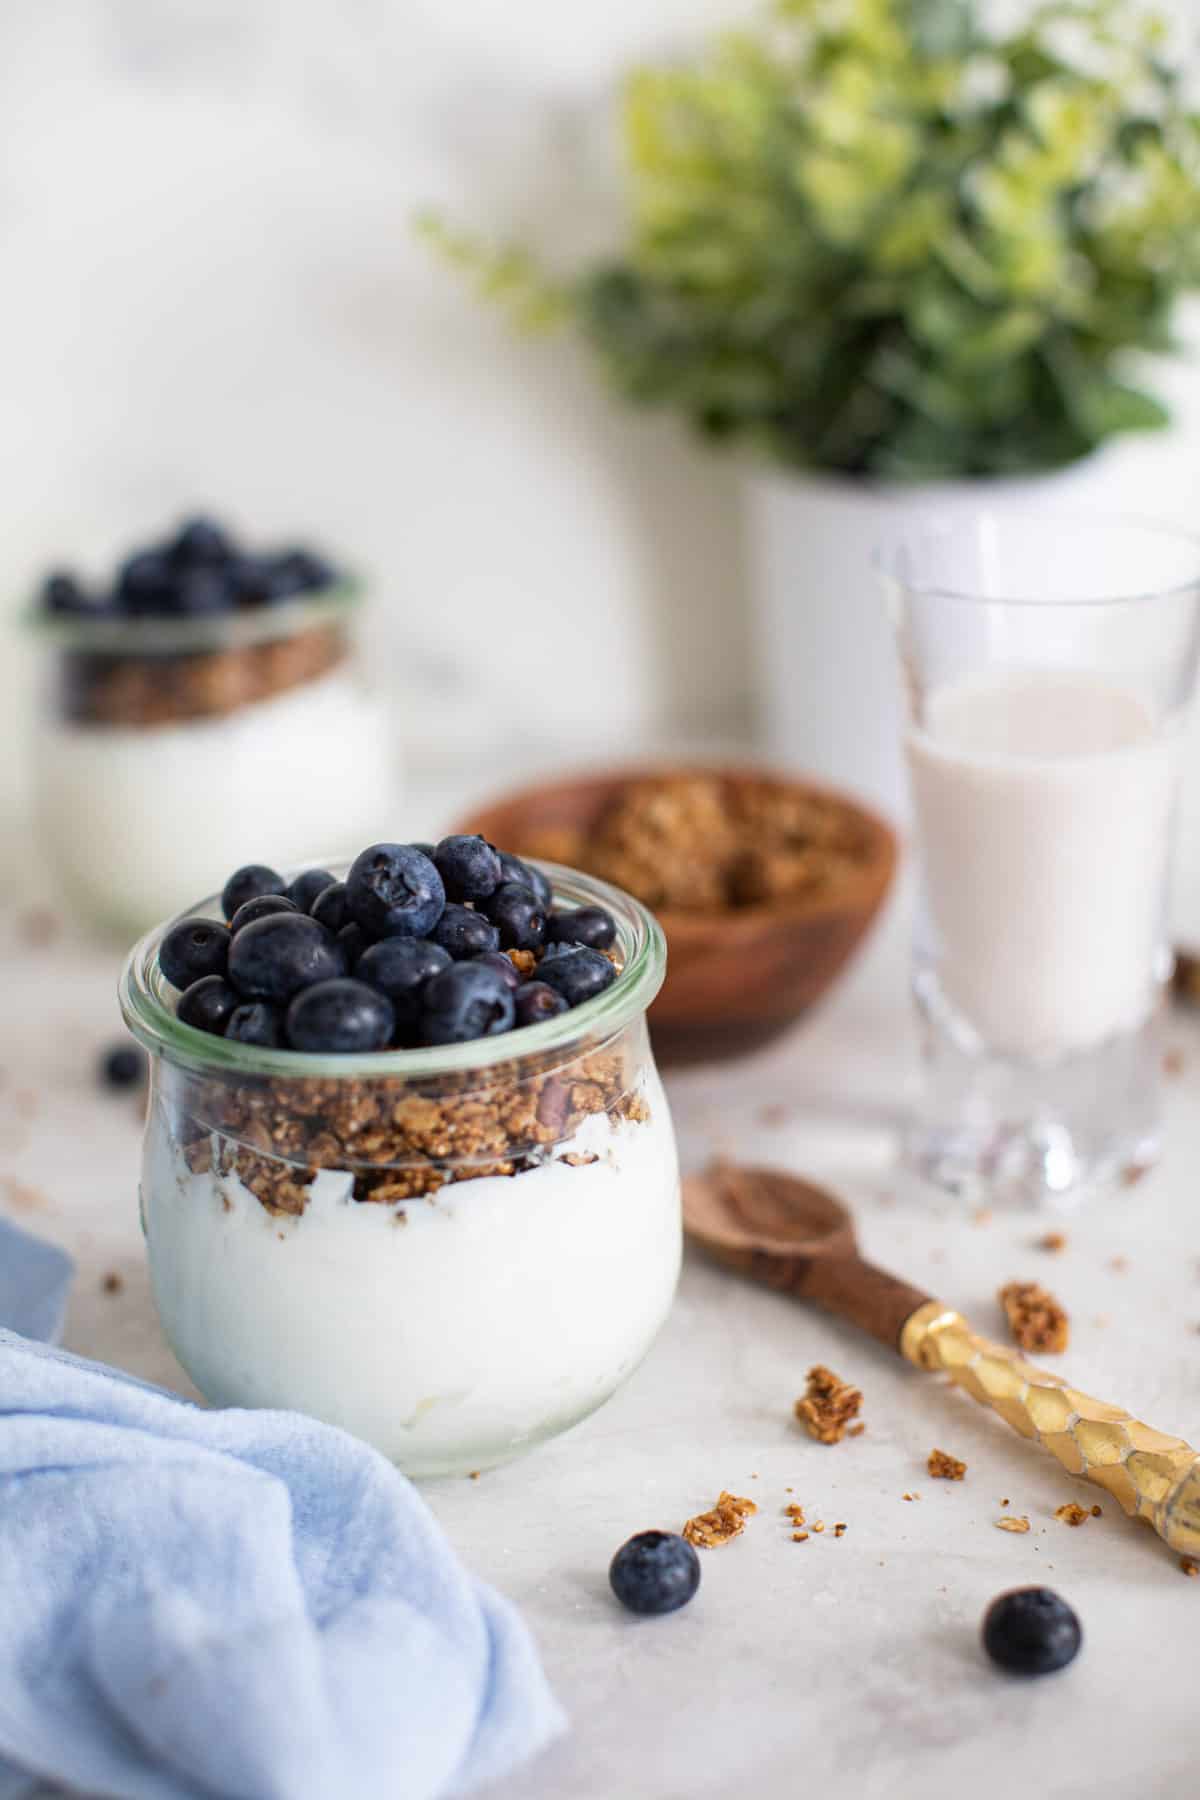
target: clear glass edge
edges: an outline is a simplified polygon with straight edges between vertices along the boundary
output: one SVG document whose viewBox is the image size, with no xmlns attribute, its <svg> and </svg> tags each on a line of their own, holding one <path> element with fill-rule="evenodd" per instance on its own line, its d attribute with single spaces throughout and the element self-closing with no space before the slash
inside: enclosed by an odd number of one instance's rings
<svg viewBox="0 0 1200 1800">
<path fill-rule="evenodd" d="M 1146 604 L 1187 596 L 1200 587 L 1200 534 L 1161 520 L 1130 514 L 1098 514 L 1072 508 L 1043 513 L 1032 509 L 996 510 L 985 506 L 954 519 L 939 521 L 932 511 L 915 519 L 910 527 L 898 529 L 873 546 L 870 559 L 873 571 L 889 594 L 906 595 L 967 606 L 1092 608 L 1099 609 Z M 1043 526 L 1058 522 L 1080 528 L 1131 529 L 1193 548 L 1197 565 L 1192 577 L 1161 587 L 1153 587 L 1105 597 L 1071 596 L 1052 598 L 1031 593 L 990 595 L 905 579 L 892 564 L 901 547 L 950 539 L 984 520 L 993 520 L 1005 529 L 1033 522 Z"/>
<path fill-rule="evenodd" d="M 224 648 L 237 648 L 293 636 L 300 631 L 332 622 L 359 609 L 366 596 L 366 583 L 361 577 L 347 573 L 332 586 L 295 599 L 196 618 L 176 619 L 151 615 L 94 619 L 68 614 L 46 614 L 34 602 L 18 616 L 25 630 L 39 641 L 59 649 L 133 656 L 195 652 Z"/>
<path fill-rule="evenodd" d="M 124 964 L 117 992 L 122 1016 L 132 1035 L 152 1054 L 193 1072 L 282 1078 L 390 1078 L 412 1080 L 467 1070 L 481 1070 L 615 1034 L 649 1007 L 666 978 L 666 938 L 655 916 L 633 897 L 600 880 L 553 863 L 525 858 L 550 878 L 556 897 L 574 904 L 600 904 L 615 916 L 626 967 L 601 995 L 545 1023 L 462 1044 L 351 1055 L 318 1055 L 232 1043 L 183 1023 L 156 992 L 152 981 L 160 939 L 179 919 L 198 916 L 222 918 L 218 895 L 212 895 L 152 929 L 134 945 Z M 317 859 L 285 872 L 289 881 L 308 868 L 344 869 L 348 864 Z"/>
</svg>

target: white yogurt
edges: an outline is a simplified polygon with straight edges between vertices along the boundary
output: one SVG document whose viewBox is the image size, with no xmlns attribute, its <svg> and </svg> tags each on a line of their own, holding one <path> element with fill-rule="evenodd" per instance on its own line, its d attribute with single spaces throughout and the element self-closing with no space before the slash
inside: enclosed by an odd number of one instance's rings
<svg viewBox="0 0 1200 1800">
<path fill-rule="evenodd" d="M 219 888 L 233 868 L 252 860 L 287 866 L 312 855 L 313 846 L 331 854 L 387 835 L 393 821 L 393 753 L 382 708 L 347 670 L 336 671 L 221 717 L 139 728 L 48 720 L 41 726 L 35 747 L 35 784 L 40 836 L 62 880 L 87 916 L 127 932 L 141 931 Z"/>
<path fill-rule="evenodd" d="M 143 1214 L 158 1310 L 180 1362 L 214 1404 L 296 1408 L 366 1438 L 408 1473 L 428 1475 L 488 1467 L 583 1417 L 606 1399 L 644 1356 L 670 1307 L 681 1257 L 679 1176 L 673 1132 L 661 1083 L 652 1072 L 644 1088 L 651 1116 L 641 1124 L 594 1114 L 558 1149 L 598 1158 L 580 1167 L 557 1160 L 513 1177 L 487 1177 L 451 1184 L 432 1196 L 394 1206 L 353 1202 L 351 1175 L 322 1170 L 302 1216 L 275 1217 L 234 1175 L 192 1174 L 161 1115 L 150 1124 L 143 1173 Z"/>
<path fill-rule="evenodd" d="M 924 730 L 910 732 L 907 748 L 941 983 L 946 996 L 992 1050 L 1021 1055 L 1052 1055 L 1089 1046 L 1141 1025 L 1154 1004 L 1176 770 L 1175 734 L 1158 729 L 1136 695 L 1083 676 L 1015 672 L 961 683 L 932 696 Z"/>
</svg>

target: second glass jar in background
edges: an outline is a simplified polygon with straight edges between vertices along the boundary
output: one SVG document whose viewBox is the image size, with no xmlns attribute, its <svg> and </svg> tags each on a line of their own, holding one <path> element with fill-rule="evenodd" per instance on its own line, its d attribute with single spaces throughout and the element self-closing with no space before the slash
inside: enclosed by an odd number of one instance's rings
<svg viewBox="0 0 1200 1800">
<path fill-rule="evenodd" d="M 267 859 L 280 866 L 299 860 L 315 846 L 334 851 L 389 834 L 395 798 L 397 753 L 382 704 L 370 691 L 355 649 L 359 589 L 347 582 L 325 592 L 260 609 L 190 619 L 39 617 L 36 624 L 43 665 L 33 752 L 35 823 L 42 849 L 73 903 L 90 923 L 127 937 L 182 909 L 239 864 Z"/>
</svg>

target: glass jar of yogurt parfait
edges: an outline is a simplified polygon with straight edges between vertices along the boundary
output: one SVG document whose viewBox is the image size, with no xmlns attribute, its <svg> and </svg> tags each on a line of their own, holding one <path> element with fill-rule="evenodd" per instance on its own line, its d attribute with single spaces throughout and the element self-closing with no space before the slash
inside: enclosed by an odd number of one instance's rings
<svg viewBox="0 0 1200 1800">
<path fill-rule="evenodd" d="M 333 851 L 387 829 L 395 788 L 395 755 L 382 704 L 370 693 L 356 650 L 361 589 L 300 551 L 253 561 L 248 580 L 277 578 L 284 592 L 251 599 L 217 592 L 210 610 L 152 610 L 176 596 L 151 594 L 145 611 L 122 601 L 122 582 L 142 564 L 169 564 L 169 550 L 131 557 L 109 600 L 93 601 L 68 576 L 51 577 L 31 618 L 42 663 L 32 749 L 33 820 L 42 850 L 71 902 L 88 922 L 129 937 L 182 908 L 234 866 L 265 849 L 279 865 L 300 860 L 315 842 Z M 190 570 L 196 584 L 221 578 L 212 564 Z M 314 580 L 289 592 L 289 563 L 300 565 L 293 584 Z M 231 583 L 252 559 L 238 556 Z"/>
<path fill-rule="evenodd" d="M 616 922 L 617 977 L 603 993 L 542 1023 L 470 1042 L 354 1055 L 313 1055 L 228 1041 L 181 1023 L 157 959 L 163 928 L 137 946 L 124 972 L 121 997 L 126 1023 L 151 1054 L 152 1078 L 141 1180 L 142 1216 L 157 1307 L 177 1358 L 212 1403 L 296 1409 L 355 1432 L 415 1477 L 468 1472 L 504 1462 L 591 1414 L 637 1366 L 668 1314 L 681 1256 L 679 1174 L 672 1123 L 647 1036 L 646 1011 L 664 979 L 666 946 L 656 921 L 635 901 L 597 881 L 545 864 L 558 907 L 604 905 Z M 216 900 L 195 911 L 221 917 Z"/>
</svg>

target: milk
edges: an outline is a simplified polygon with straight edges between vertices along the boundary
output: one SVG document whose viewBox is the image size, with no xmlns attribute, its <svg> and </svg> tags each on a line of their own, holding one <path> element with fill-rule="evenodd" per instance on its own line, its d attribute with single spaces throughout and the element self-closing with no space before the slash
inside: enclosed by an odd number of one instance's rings
<svg viewBox="0 0 1200 1800">
<path fill-rule="evenodd" d="M 938 978 L 944 997 L 991 1050 L 1018 1056 L 1051 1056 L 1092 1046 L 1139 1026 L 1154 1005 L 1176 770 L 1176 734 L 1156 726 L 1140 698 L 1120 687 L 1083 675 L 1010 670 L 945 687 L 928 698 L 924 727 L 910 731 L 907 747 Z"/>
</svg>

